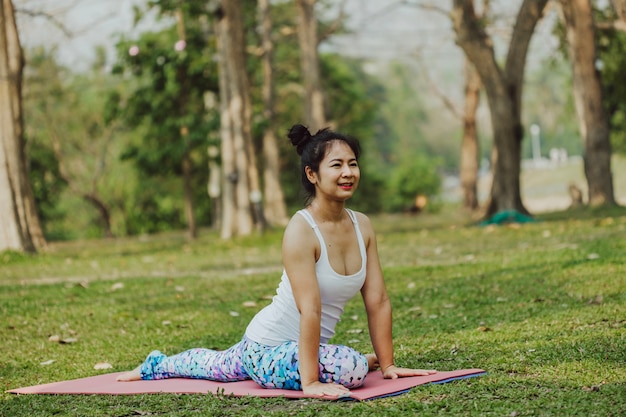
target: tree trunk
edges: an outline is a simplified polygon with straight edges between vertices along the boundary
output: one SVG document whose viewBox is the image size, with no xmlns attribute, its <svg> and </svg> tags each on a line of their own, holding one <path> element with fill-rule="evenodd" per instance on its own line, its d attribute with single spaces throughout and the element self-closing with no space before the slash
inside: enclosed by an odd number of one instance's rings
<svg viewBox="0 0 626 417">
<path fill-rule="evenodd" d="M 275 104 L 275 88 L 273 66 L 273 56 L 274 46 L 271 37 L 272 24 L 270 11 L 271 7 L 269 0 L 258 0 L 258 21 L 263 53 L 262 59 L 263 77 L 262 95 L 263 101 L 263 112 L 266 124 L 263 135 L 263 148 L 264 164 L 263 169 L 264 191 L 264 211 L 267 221 L 274 225 L 285 226 L 288 221 L 287 211 L 280 179 L 280 167 L 279 150 L 276 135 Z"/>
<path fill-rule="evenodd" d="M 476 120 L 476 114 L 479 104 L 480 92 L 482 85 L 480 78 L 474 66 L 466 58 L 465 65 L 465 97 L 463 117 L 464 127 L 461 147 L 460 170 L 460 177 L 463 196 L 463 208 L 471 210 L 476 210 L 479 206 L 477 194 L 477 188 L 479 164 L 479 147 L 477 135 Z"/>
<path fill-rule="evenodd" d="M 81 194 L 83 199 L 96 208 L 98 212 L 101 221 L 105 236 L 108 238 L 114 237 L 111 226 L 111 213 L 109 208 L 96 194 Z"/>
<path fill-rule="evenodd" d="M 187 125 L 181 127 L 180 134 L 182 140 L 182 144 L 185 148 L 181 163 L 182 178 L 183 186 L 183 194 L 184 212 L 187 224 L 187 231 L 188 239 L 192 240 L 197 237 L 197 227 L 194 210 L 194 206 L 192 186 L 192 162 L 188 150 L 188 140 L 189 130 Z M 181 95 L 179 98 L 179 108 L 180 114 L 183 118 L 187 112 L 186 107 L 187 104 L 188 90 L 186 86 L 187 73 L 186 69 L 179 68 L 177 75 L 177 80 L 181 88 Z M 177 29 L 178 39 L 182 41 L 186 41 L 186 32 L 184 19 L 184 15 L 180 7 L 176 9 L 175 15 L 177 22 Z"/>
<path fill-rule="evenodd" d="M 195 219 L 193 199 L 192 180 L 192 164 L 188 151 L 183 155 L 182 164 L 183 197 L 184 203 L 184 210 L 187 223 L 187 228 L 188 238 L 192 240 L 197 237 L 197 225 Z"/>
<path fill-rule="evenodd" d="M 218 45 L 221 111 L 222 158 L 224 178 L 223 214 L 221 236 L 226 239 L 236 235 L 247 235 L 252 232 L 253 222 L 250 201 L 250 170 L 257 168 L 251 166 L 248 155 L 250 151 L 250 116 L 248 90 L 248 84 L 245 70 L 244 41 L 242 22 L 241 0 L 229 0 L 222 2 L 218 15 L 217 34 Z"/>
<path fill-rule="evenodd" d="M 222 24 L 218 24 L 218 43 L 217 41 L 219 60 L 218 59 L 220 99 L 220 125 L 221 147 L 222 188 L 221 197 L 221 220 L 218 222 L 222 239 L 229 239 L 235 234 L 236 228 L 235 218 L 236 202 L 235 196 L 236 176 L 236 171 L 234 153 L 234 138 L 233 140 L 229 108 L 230 94 L 227 85 L 228 70 L 224 59 L 225 53 L 223 43 L 220 39 L 221 38 Z"/>
<path fill-rule="evenodd" d="M 11 0 L 2 0 L 0 10 L 0 227 L 0 250 L 14 250 L 34 252 L 38 249 L 44 248 L 46 244 L 36 210 L 33 193 L 28 178 L 24 148 L 22 108 L 21 96 L 22 87 L 23 57 L 15 20 L 13 6 Z"/>
<path fill-rule="evenodd" d="M 588 201 L 590 205 L 595 206 L 607 204 L 611 205 L 615 204 L 611 166 L 611 151 L 609 123 L 603 106 L 600 76 L 595 66 L 596 58 L 595 38 L 591 5 L 590 0 L 560 0 L 566 27 L 568 44 L 573 71 L 573 81 L 575 105 L 578 114 L 579 128 L 583 140 L 584 150 L 584 169 L 588 187 L 589 196 Z"/>
<path fill-rule="evenodd" d="M 486 216 L 502 211 L 515 210 L 524 214 L 529 214 L 522 202 L 520 188 L 521 154 L 521 143 L 523 136 L 523 128 L 521 122 L 521 97 L 526 56 L 534 28 L 540 18 L 548 0 L 524 0 L 518 15 L 512 35 L 504 68 L 500 68 L 496 61 L 492 41 L 485 32 L 475 12 L 473 1 L 454 0 L 451 14 L 458 44 L 464 51 L 467 57 L 476 67 L 485 88 L 491 116 L 496 158 L 493 162 L 493 179 Z"/>
<path fill-rule="evenodd" d="M 305 105 L 305 121 L 312 133 L 326 126 L 324 99 L 320 81 L 318 47 L 318 26 L 314 8 L 317 0 L 297 0 L 298 11 L 299 15 L 298 35 L 301 58 L 301 67 L 303 79 L 305 95 L 304 99 Z"/>
</svg>

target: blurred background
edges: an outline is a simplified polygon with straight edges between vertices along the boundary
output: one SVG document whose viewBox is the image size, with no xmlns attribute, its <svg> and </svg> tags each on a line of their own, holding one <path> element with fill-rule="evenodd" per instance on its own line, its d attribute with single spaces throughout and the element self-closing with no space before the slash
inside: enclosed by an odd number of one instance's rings
<svg viewBox="0 0 626 417">
<path fill-rule="evenodd" d="M 24 60 L 22 94 L 24 162 L 45 241 L 135 235 L 187 228 L 192 239 L 200 228 L 214 228 L 225 238 L 283 225 L 288 215 L 302 206 L 297 156 L 285 135 L 291 124 L 302 123 L 314 130 L 328 126 L 359 138 L 363 146 L 361 189 L 350 206 L 368 213 L 402 213 L 409 216 L 450 207 L 479 220 L 506 209 L 529 215 L 567 209 L 578 204 L 626 204 L 626 128 L 625 107 L 626 41 L 621 1 L 588 1 L 589 8 L 576 10 L 568 1 L 491 0 L 487 1 L 333 0 L 256 1 L 140 0 L 12 0 Z M 592 121 L 574 97 L 591 97 L 585 81 L 597 78 L 603 113 Z M 584 13 L 596 26 L 584 46 L 574 43 L 573 13 Z M 584 160 L 604 161 L 612 161 L 594 178 Z M 504 98 L 496 93 L 504 88 L 510 94 L 512 114 L 501 118 Z M 606 136 L 593 138 L 594 126 L 606 126 Z M 593 46 L 592 55 L 581 55 L 585 45 Z M 585 60 L 596 72 L 585 76 Z M 594 159 L 594 149 L 602 149 L 600 159 Z"/>
</svg>

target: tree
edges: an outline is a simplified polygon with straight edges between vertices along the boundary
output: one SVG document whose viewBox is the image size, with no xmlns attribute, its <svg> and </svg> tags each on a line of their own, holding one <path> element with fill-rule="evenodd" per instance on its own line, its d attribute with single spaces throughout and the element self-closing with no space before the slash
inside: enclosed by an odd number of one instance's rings
<svg viewBox="0 0 626 417">
<path fill-rule="evenodd" d="M 611 0 L 611 5 L 614 12 L 615 12 L 616 18 L 608 20 L 604 20 L 596 23 L 596 27 L 599 29 L 614 29 L 622 32 L 626 32 L 626 0 Z"/>
<path fill-rule="evenodd" d="M 253 155 L 251 132 L 251 110 L 249 92 L 249 83 L 245 66 L 245 43 L 241 0 L 230 0 L 222 2 L 216 13 L 217 48 L 219 59 L 219 81 L 221 121 L 221 146 L 223 181 L 221 236 L 224 240 L 236 235 L 247 235 L 252 232 L 254 221 L 252 214 L 251 195 L 255 196 L 255 203 L 260 203 L 260 193 L 257 167 Z"/>
<path fill-rule="evenodd" d="M 273 67 L 274 55 L 274 46 L 271 35 L 272 31 L 271 8 L 269 0 L 258 0 L 258 24 L 261 41 L 263 77 L 262 93 L 264 124 L 262 144 L 263 150 L 264 213 L 269 223 L 283 226 L 287 224 L 288 219 L 284 196 L 280 182 L 280 168 L 279 151 L 276 134 L 275 99 L 275 84 Z"/>
<path fill-rule="evenodd" d="M 119 120 L 107 121 L 105 109 L 107 94 L 115 87 L 105 69 L 106 56 L 103 48 L 98 48 L 98 58 L 89 72 L 78 75 L 71 74 L 57 63 L 51 53 L 40 48 L 30 52 L 25 103 L 29 149 L 50 149 L 54 156 L 53 167 L 48 167 L 48 175 L 58 175 L 73 194 L 82 199 L 97 213 L 97 221 L 104 236 L 112 237 L 112 205 L 126 197 L 120 192 L 124 187 L 122 183 L 130 180 L 122 175 L 114 176 L 112 171 L 120 169 L 116 145 L 123 139 Z M 39 186 L 38 193 L 43 192 Z M 38 153 L 37 157 L 45 156 Z"/>
<path fill-rule="evenodd" d="M 325 109 L 323 92 L 321 87 L 319 63 L 318 50 L 319 43 L 318 30 L 318 24 L 315 9 L 316 0 L 296 0 L 298 9 L 299 22 L 298 29 L 298 35 L 301 58 L 301 68 L 304 87 L 305 121 L 311 131 L 314 132 L 321 128 L 325 127 L 326 123 Z"/>
<path fill-rule="evenodd" d="M 459 167 L 461 185 L 463 197 L 463 207 L 470 210 L 476 210 L 479 206 L 477 191 L 479 164 L 479 145 L 477 132 L 476 117 L 482 86 L 480 78 L 473 64 L 466 59 L 464 66 L 464 77 L 465 83 L 464 94 L 465 98 L 463 112 L 463 135 L 461 143 L 461 153 Z"/>
<path fill-rule="evenodd" d="M 182 187 L 183 207 L 189 238 L 195 238 L 197 231 L 195 215 L 196 198 L 194 181 L 201 169 L 206 171 L 208 134 L 217 127 L 217 114 L 206 111 L 204 99 L 207 92 L 217 92 L 217 81 L 215 75 L 215 64 L 211 58 L 214 52 L 209 41 L 205 21 L 209 17 L 205 5 L 198 2 L 183 2 L 174 4 L 166 1 L 152 3 L 164 17 L 178 17 L 175 24 L 159 32 L 143 33 L 137 41 L 123 41 L 118 44 L 119 60 L 114 72 L 128 76 L 129 91 L 114 98 L 119 103 L 118 116 L 123 117 L 130 127 L 144 129 L 142 140 L 130 145 L 124 156 L 134 161 L 145 176 L 166 178 L 173 175 L 180 179 Z"/>
<path fill-rule="evenodd" d="M 535 26 L 541 17 L 548 0 L 524 0 L 517 16 L 504 66 L 500 67 L 496 59 L 492 41 L 485 31 L 482 23 L 475 12 L 473 0 L 454 0 L 451 15 L 458 45 L 463 49 L 469 60 L 473 63 L 481 78 L 487 97 L 491 116 L 494 141 L 493 180 L 486 212 L 487 217 L 502 210 L 515 210 L 528 215 L 521 199 L 520 182 L 521 160 L 521 142 L 523 138 L 523 129 L 521 121 L 521 100 L 525 65 L 528 48 Z"/>
<path fill-rule="evenodd" d="M 575 103 L 578 115 L 579 128 L 584 144 L 584 170 L 588 185 L 589 204 L 593 206 L 608 204 L 615 204 L 611 167 L 611 147 L 609 135 L 609 125 L 603 104 L 602 91 L 599 73 L 596 67 L 596 52 L 594 28 L 591 4 L 590 0 L 560 0 L 566 27 L 567 38 L 573 72 L 573 84 Z"/>
<path fill-rule="evenodd" d="M 482 86 L 480 78 L 474 66 L 466 57 L 464 63 L 464 101 L 462 110 L 447 96 L 437 88 L 436 84 L 430 79 L 425 65 L 422 65 L 423 72 L 427 75 L 429 85 L 433 91 L 441 100 L 447 109 L 463 123 L 460 151 L 459 174 L 461 186 L 463 208 L 472 211 L 477 210 L 479 206 L 477 189 L 479 166 L 479 146 L 476 116 L 479 105 Z"/>
<path fill-rule="evenodd" d="M 16 25 L 13 5 L 10 0 L 2 0 L 0 10 L 0 227 L 0 251 L 8 249 L 31 252 L 44 248 L 46 244 L 37 213 L 32 189 L 28 177 L 24 147 L 22 105 L 22 91 L 23 61 L 22 50 Z"/>
<path fill-rule="evenodd" d="M 620 24 L 616 24 L 618 29 L 626 32 L 626 0 L 611 0 L 611 3 L 613 6 L 619 19 Z"/>
<path fill-rule="evenodd" d="M 624 7 L 621 11 L 610 8 L 596 8 L 594 15 L 594 20 L 596 28 L 596 34 L 597 62 L 603 88 L 602 95 L 605 110 L 609 121 L 612 153 L 626 153 L 626 85 L 623 80 L 626 69 L 626 0 L 622 0 Z M 622 22 L 624 27 L 621 31 L 616 22 Z M 621 19 L 618 14 L 622 13 Z"/>
</svg>

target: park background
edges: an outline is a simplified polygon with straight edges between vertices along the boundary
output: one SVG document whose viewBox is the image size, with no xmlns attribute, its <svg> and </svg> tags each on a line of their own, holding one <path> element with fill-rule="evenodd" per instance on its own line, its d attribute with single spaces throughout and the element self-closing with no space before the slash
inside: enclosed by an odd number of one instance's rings
<svg viewBox="0 0 626 417">
<path fill-rule="evenodd" d="M 325 97 L 327 124 L 358 137 L 364 146 L 362 187 L 351 206 L 370 214 L 378 232 L 380 249 L 396 318 L 394 324 L 398 361 L 411 366 L 444 369 L 482 367 L 490 374 L 474 381 L 415 390 L 408 395 L 367 404 L 337 405 L 320 402 L 168 396 L 129 398 L 1 395 L 0 415 L 385 415 L 418 413 L 422 415 L 620 415 L 624 413 L 626 275 L 624 270 L 626 173 L 623 85 L 625 37 L 620 28 L 597 30 L 598 59 L 593 62 L 600 76 L 612 147 L 611 168 L 615 204 L 591 204 L 584 164 L 586 138 L 581 134 L 574 99 L 574 82 L 559 2 L 550 1 L 531 38 L 523 86 L 520 196 L 533 222 L 482 226 L 494 176 L 490 162 L 494 145 L 489 105 L 482 89 L 474 115 L 476 127 L 475 206 L 467 206 L 460 179 L 467 66 L 449 14 L 453 2 L 381 1 L 317 1 L 321 87 Z M 249 318 L 269 300 L 280 272 L 281 219 L 224 234 L 220 198 L 230 179 L 222 173 L 219 72 L 212 18 L 216 1 L 153 2 L 76 0 L 72 1 L 14 0 L 25 61 L 23 86 L 24 156 L 45 243 L 34 251 L 10 250 L 0 253 L 0 307 L 4 318 L 0 382 L 5 389 L 132 368 L 153 347 L 172 352 L 196 346 L 223 348 L 237 341 Z M 306 98 L 297 32 L 300 27 L 295 1 L 272 1 L 276 101 L 272 118 L 264 112 L 260 32 L 256 22 L 259 2 L 243 1 L 243 10 L 252 115 L 250 140 L 261 157 L 263 133 L 274 126 L 279 154 L 279 179 L 287 215 L 301 207 L 297 159 L 283 134 L 294 122 L 307 122 Z M 497 63 L 503 62 L 520 6 L 533 1 L 474 2 L 493 44 Z M 362 306 L 351 302 L 336 339 L 369 350 Z M 618 2 L 593 1 L 596 25 L 619 22 Z M 196 231 L 191 233 L 182 177 L 184 155 L 189 155 L 189 192 Z M 428 204 L 420 211 L 413 205 L 417 195 L 427 196 Z M 570 184 L 582 191 L 582 201 L 571 200 Z M 259 206 L 249 205 L 249 218 L 258 219 Z M 183 21 L 185 44 L 180 43 Z"/>
<path fill-rule="evenodd" d="M 25 147 L 29 174 L 44 235 L 49 241 L 151 233 L 187 227 L 193 237 L 198 227 L 222 228 L 222 237 L 250 232 L 227 227 L 225 196 L 229 183 L 220 152 L 219 91 L 217 57 L 210 19 L 197 12 L 205 2 L 187 2 L 187 16 L 177 15 L 175 5 L 126 1 L 101 2 L 85 1 L 50 2 L 27 0 L 16 2 L 18 27 L 25 53 L 24 90 Z M 410 211 L 418 194 L 429 197 L 428 210 L 436 210 L 445 202 L 473 210 L 475 220 L 484 217 L 494 173 L 490 163 L 494 146 L 490 112 L 484 92 L 478 89 L 476 110 L 465 114 L 467 73 L 464 52 L 455 42 L 455 33 L 446 10 L 425 3 L 385 1 L 342 1 L 317 3 L 319 26 L 320 91 L 325 95 L 325 124 L 360 138 L 364 146 L 362 191 L 352 205 L 369 213 Z M 588 201 L 583 160 L 586 139 L 581 136 L 573 98 L 572 72 L 558 2 L 549 2 L 530 39 L 523 89 L 520 196 L 529 214 L 566 209 L 573 202 L 568 187 L 577 186 Z M 263 202 L 247 208 L 259 228 L 257 206 L 264 205 L 269 226 L 281 226 L 288 215 L 301 205 L 296 158 L 284 135 L 293 122 L 314 123 L 307 114 L 297 43 L 298 17 L 292 2 L 273 3 L 274 97 L 272 113 L 264 105 L 260 36 L 255 26 L 256 2 L 244 3 L 249 81 L 252 107 L 250 141 L 260 158 L 253 166 L 261 172 L 269 165 L 263 149 L 264 135 L 271 129 L 279 156 L 273 164 L 275 182 L 270 184 L 266 173 L 257 173 L 257 191 L 251 178 L 248 193 L 261 192 Z M 615 30 L 598 32 L 598 62 L 603 62 L 605 99 L 614 159 L 612 180 L 615 202 L 625 201 L 623 165 L 624 112 L 618 84 L 623 66 L 624 33 Z M 490 2 L 487 31 L 494 45 L 495 60 L 503 60 L 521 2 Z M 463 168 L 461 144 L 469 121 L 475 125 L 474 166 Z M 473 170 L 475 201 L 468 203 L 461 187 L 461 171 Z M 610 19 L 613 12 L 608 2 L 597 2 L 597 19 Z M 538 171 L 545 181 L 524 180 L 530 171 Z M 188 37 L 185 49 L 175 49 L 182 35 Z M 275 198 L 284 206 L 277 210 L 267 205 Z"/>
</svg>

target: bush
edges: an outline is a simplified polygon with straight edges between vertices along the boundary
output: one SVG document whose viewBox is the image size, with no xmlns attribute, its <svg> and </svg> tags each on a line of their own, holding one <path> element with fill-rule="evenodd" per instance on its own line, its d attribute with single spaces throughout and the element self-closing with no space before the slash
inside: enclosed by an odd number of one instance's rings
<svg viewBox="0 0 626 417">
<path fill-rule="evenodd" d="M 415 206 L 416 197 L 420 195 L 430 198 L 437 195 L 441 188 L 441 179 L 437 171 L 440 160 L 436 158 L 429 158 L 423 155 L 418 155 L 413 157 L 407 158 L 399 165 L 394 170 L 389 181 L 388 196 L 385 200 L 385 207 L 386 211 L 394 212 L 405 211 L 410 209 Z"/>
</svg>

